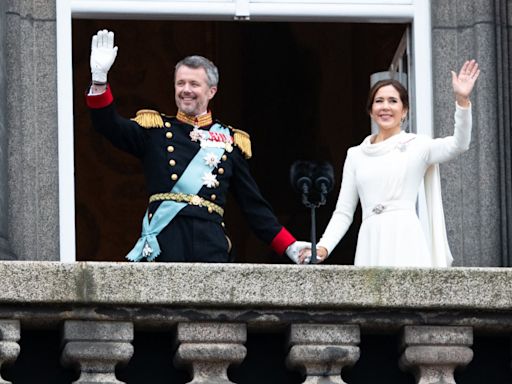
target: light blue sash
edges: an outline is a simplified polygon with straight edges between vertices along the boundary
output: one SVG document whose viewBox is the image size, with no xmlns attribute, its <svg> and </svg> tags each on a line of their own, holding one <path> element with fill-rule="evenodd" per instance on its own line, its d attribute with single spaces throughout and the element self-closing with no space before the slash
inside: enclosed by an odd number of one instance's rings
<svg viewBox="0 0 512 384">
<path fill-rule="evenodd" d="M 153 261 L 161 252 L 156 236 L 162 231 L 187 204 L 187 203 L 171 201 L 163 201 L 153 215 L 150 223 L 147 210 L 143 219 L 141 236 L 134 247 L 128 254 L 126 258 L 131 261 L 139 261 L 146 256 L 148 261 Z M 203 186 L 202 174 L 211 172 L 212 168 L 206 164 L 204 158 L 207 154 L 212 153 L 216 155 L 219 160 L 225 151 L 225 147 L 202 147 L 189 164 L 181 177 L 171 190 L 172 193 L 182 193 L 196 195 Z M 210 128 L 210 132 L 216 132 L 221 133 L 229 137 L 229 129 L 224 127 L 219 124 L 215 124 Z"/>
</svg>

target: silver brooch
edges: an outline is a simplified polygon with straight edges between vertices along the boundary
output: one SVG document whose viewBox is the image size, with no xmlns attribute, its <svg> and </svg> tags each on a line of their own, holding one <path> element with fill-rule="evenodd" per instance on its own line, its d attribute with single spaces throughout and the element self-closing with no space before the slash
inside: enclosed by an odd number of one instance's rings
<svg viewBox="0 0 512 384">
<path fill-rule="evenodd" d="M 381 204 L 377 204 L 372 210 L 372 212 L 376 214 L 380 214 L 384 211 L 385 207 L 385 206 Z"/>
<path fill-rule="evenodd" d="M 397 149 L 401 152 L 405 152 L 406 148 L 406 143 L 398 143 L 396 146 Z"/>
</svg>

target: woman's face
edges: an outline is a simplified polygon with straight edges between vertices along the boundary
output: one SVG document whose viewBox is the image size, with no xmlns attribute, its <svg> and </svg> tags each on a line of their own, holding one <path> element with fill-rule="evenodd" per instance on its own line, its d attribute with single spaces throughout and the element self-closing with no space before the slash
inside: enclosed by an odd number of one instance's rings
<svg viewBox="0 0 512 384">
<path fill-rule="evenodd" d="M 405 117 L 407 111 L 404 107 L 398 91 L 391 85 L 387 85 L 380 88 L 376 93 L 373 101 L 370 115 L 372 119 L 378 126 L 380 132 L 385 132 L 389 134 L 398 133 L 400 130 L 401 119 Z"/>
</svg>

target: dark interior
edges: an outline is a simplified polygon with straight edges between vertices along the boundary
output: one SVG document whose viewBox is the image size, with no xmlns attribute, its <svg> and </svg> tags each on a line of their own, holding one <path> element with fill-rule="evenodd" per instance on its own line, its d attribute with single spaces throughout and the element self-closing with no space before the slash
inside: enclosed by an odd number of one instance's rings
<svg viewBox="0 0 512 384">
<path fill-rule="evenodd" d="M 318 240 L 325 229 L 335 205 L 341 179 L 341 172 L 347 149 L 360 143 L 370 131 L 370 122 L 365 110 L 370 74 L 387 69 L 407 24 L 257 22 L 73 20 L 74 108 L 77 260 L 122 261 L 138 238 L 147 199 L 142 172 L 137 159 L 115 149 L 92 129 L 84 99 L 84 93 L 90 81 L 89 57 L 91 36 L 101 29 L 114 30 L 119 53 L 108 76 L 118 110 L 124 117 L 133 117 L 138 109 L 149 108 L 168 114 L 176 114 L 172 83 L 174 65 L 179 59 L 192 54 L 204 55 L 216 63 L 220 72 L 219 90 L 211 106 L 214 116 L 223 122 L 250 133 L 253 152 L 250 166 L 263 194 L 271 204 L 281 223 L 300 240 L 310 240 L 310 211 L 303 206 L 299 197 L 290 186 L 289 175 L 290 165 L 296 160 L 324 160 L 332 163 L 335 171 L 336 184 L 325 205 L 316 211 Z M 276 255 L 250 231 L 235 202 L 232 198 L 228 203 L 225 217 L 226 227 L 234 244 L 236 262 L 289 263 L 288 258 Z M 350 265 L 353 261 L 360 217 L 357 211 L 352 227 L 326 263 Z"/>
</svg>

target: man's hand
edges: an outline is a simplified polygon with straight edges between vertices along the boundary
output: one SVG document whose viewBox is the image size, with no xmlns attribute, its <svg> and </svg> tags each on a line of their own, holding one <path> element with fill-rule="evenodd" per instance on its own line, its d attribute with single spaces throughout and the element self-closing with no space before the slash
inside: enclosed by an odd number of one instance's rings
<svg viewBox="0 0 512 384">
<path fill-rule="evenodd" d="M 287 255 L 294 263 L 298 264 L 302 264 L 305 262 L 300 260 L 299 259 L 299 255 L 300 251 L 306 248 L 311 248 L 311 243 L 309 242 L 300 241 L 296 241 L 290 245 L 286 250 Z"/>
<path fill-rule="evenodd" d="M 311 262 L 312 252 L 311 246 L 307 246 L 309 247 L 304 247 L 299 253 L 299 263 L 302 264 L 308 264 Z M 320 263 L 324 261 L 328 256 L 328 252 L 326 248 L 321 246 L 317 248 L 317 252 L 316 259 L 315 263 Z"/>
<path fill-rule="evenodd" d="M 106 30 L 102 30 L 92 37 L 90 62 L 92 77 L 92 81 L 96 83 L 107 83 L 107 74 L 115 60 L 117 54 L 118 46 L 114 47 L 114 33 Z"/>
</svg>

